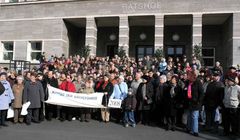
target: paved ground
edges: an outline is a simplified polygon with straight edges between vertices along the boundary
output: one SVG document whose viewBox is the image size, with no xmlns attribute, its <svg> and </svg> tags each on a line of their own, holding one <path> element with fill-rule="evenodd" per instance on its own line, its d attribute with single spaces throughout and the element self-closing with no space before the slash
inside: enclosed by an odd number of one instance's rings
<svg viewBox="0 0 240 140">
<path fill-rule="evenodd" d="M 69 121 L 63 122 L 59 122 L 58 120 L 54 120 L 50 122 L 45 121 L 40 124 L 33 124 L 29 126 L 22 124 L 13 124 L 9 122 L 9 127 L 4 127 L 0 128 L 0 140 L 240 140 L 240 138 L 227 137 L 223 137 L 206 133 L 200 133 L 200 137 L 195 137 L 188 134 L 184 132 L 179 131 L 171 132 L 173 131 L 166 132 L 163 128 L 154 127 L 139 125 L 135 128 L 125 128 L 118 124 L 112 123 L 104 124 L 106 123 L 101 123 L 97 121 L 92 121 L 88 123 L 76 121 L 68 122 Z"/>
</svg>

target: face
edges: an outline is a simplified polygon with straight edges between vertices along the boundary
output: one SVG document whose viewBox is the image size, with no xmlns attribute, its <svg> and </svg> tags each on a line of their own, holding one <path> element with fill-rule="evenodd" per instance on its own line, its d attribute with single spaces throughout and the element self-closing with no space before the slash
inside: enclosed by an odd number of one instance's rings
<svg viewBox="0 0 240 140">
<path fill-rule="evenodd" d="M 66 77 L 68 82 L 72 81 L 71 80 L 71 77 L 69 75 Z"/>
<path fill-rule="evenodd" d="M 6 75 L 1 75 L 0 79 L 2 80 L 6 80 Z"/>
<path fill-rule="evenodd" d="M 36 77 L 33 75 L 31 75 L 30 78 L 32 82 L 35 82 L 36 81 Z"/>
<path fill-rule="evenodd" d="M 50 71 L 48 73 L 48 78 L 52 78 L 53 77 L 53 73 L 54 72 Z"/>
<path fill-rule="evenodd" d="M 174 76 L 171 80 L 172 85 L 173 84 L 176 84 L 177 82 L 176 78 Z"/>
<path fill-rule="evenodd" d="M 163 78 L 160 78 L 160 83 L 163 84 L 165 82 Z"/>
<path fill-rule="evenodd" d="M 17 79 L 17 82 L 18 84 L 22 84 L 23 83 L 23 79 Z"/>
<path fill-rule="evenodd" d="M 136 73 L 136 77 L 135 75 L 136 80 L 139 80 L 141 78 L 141 74 L 140 73 Z"/>
<path fill-rule="evenodd" d="M 110 79 L 106 76 L 104 76 L 104 81 L 108 81 Z"/>
<path fill-rule="evenodd" d="M 230 80 L 227 81 L 227 82 L 229 86 L 233 86 L 234 84 L 235 83 Z"/>
</svg>

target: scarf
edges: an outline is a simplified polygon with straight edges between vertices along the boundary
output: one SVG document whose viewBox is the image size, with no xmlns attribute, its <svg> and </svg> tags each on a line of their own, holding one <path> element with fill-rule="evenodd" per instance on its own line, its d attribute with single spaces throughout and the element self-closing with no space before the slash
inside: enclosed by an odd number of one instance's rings
<svg viewBox="0 0 240 140">
<path fill-rule="evenodd" d="M 188 95 L 188 99 L 192 99 L 192 84 L 194 83 L 190 82 L 188 86 L 188 90 L 187 91 Z"/>
</svg>

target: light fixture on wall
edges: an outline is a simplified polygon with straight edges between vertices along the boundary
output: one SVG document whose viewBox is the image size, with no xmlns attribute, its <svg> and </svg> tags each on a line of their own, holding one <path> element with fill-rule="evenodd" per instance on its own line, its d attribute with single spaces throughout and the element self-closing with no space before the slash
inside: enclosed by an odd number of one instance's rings
<svg viewBox="0 0 240 140">
<path fill-rule="evenodd" d="M 144 33 L 141 33 L 139 36 L 139 37 L 141 40 L 145 40 L 147 37 L 148 36 Z"/>
<path fill-rule="evenodd" d="M 175 41 L 179 41 L 180 38 L 179 34 L 176 33 L 172 35 L 172 40 Z"/>
<path fill-rule="evenodd" d="M 115 38 L 117 38 L 115 34 L 111 34 L 109 37 L 110 40 L 113 41 L 117 39 Z"/>
</svg>

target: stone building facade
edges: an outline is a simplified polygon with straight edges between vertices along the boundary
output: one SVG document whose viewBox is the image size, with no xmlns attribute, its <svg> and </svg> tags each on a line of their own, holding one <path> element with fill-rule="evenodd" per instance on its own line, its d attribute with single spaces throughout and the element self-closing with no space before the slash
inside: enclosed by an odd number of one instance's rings
<svg viewBox="0 0 240 140">
<path fill-rule="evenodd" d="M 153 55 L 156 50 L 164 50 L 165 56 L 181 56 L 185 54 L 190 58 L 192 54 L 194 45 L 202 44 L 203 58 L 207 66 L 213 66 L 216 61 L 220 61 L 224 67 L 231 65 L 236 65 L 240 63 L 240 1 L 238 0 L 142 0 L 40 0 L 0 0 L 0 36 L 1 48 L 0 63 L 7 63 L 9 59 L 18 60 L 25 60 L 35 62 L 36 58 L 41 52 L 46 52 L 47 56 L 54 55 L 73 55 L 78 54 L 81 47 L 86 46 L 90 47 L 90 51 L 91 55 L 102 56 L 113 56 L 119 47 L 123 47 L 127 54 L 131 57 L 140 58 L 147 55 Z"/>
</svg>

